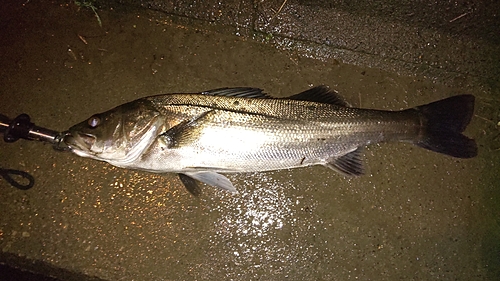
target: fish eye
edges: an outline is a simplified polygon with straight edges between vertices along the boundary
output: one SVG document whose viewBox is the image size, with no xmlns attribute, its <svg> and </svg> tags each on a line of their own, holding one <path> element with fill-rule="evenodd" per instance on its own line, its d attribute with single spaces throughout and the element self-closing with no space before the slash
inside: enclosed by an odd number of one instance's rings
<svg viewBox="0 0 500 281">
<path fill-rule="evenodd" d="M 95 128 L 100 125 L 101 121 L 101 119 L 97 116 L 93 116 L 88 119 L 88 124 L 91 128 Z"/>
</svg>

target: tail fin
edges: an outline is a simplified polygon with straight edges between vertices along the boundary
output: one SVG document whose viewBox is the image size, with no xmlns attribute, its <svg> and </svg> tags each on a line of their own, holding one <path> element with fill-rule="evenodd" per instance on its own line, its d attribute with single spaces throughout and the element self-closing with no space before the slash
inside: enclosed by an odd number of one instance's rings
<svg viewBox="0 0 500 281">
<path fill-rule="evenodd" d="M 477 146 L 475 141 L 463 135 L 462 133 L 470 122 L 474 109 L 474 103 L 475 99 L 473 95 L 461 95 L 448 98 L 425 105 L 419 106 L 414 109 L 420 111 L 423 116 L 424 127 L 423 135 L 414 143 L 419 146 L 437 152 L 460 158 L 471 158 L 477 156 Z"/>
</svg>

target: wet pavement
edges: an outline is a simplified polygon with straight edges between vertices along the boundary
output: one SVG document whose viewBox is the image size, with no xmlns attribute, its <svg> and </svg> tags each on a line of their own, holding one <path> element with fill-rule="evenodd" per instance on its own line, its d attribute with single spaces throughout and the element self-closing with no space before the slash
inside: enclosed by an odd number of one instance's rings
<svg viewBox="0 0 500 281">
<path fill-rule="evenodd" d="M 26 191 L 16 189 L 0 179 L 0 263 L 67 280 L 412 280 L 497 280 L 500 275 L 500 194 L 499 190 L 500 116 L 498 4 L 493 1 L 456 1 L 445 5 L 438 1 L 385 3 L 365 0 L 354 5 L 344 1 L 211 1 L 197 2 L 124 1 L 97 9 L 102 28 L 91 9 L 64 2 L 24 2 L 8 0 L 0 12 L 1 94 L 0 113 L 12 117 L 28 112 L 35 124 L 62 131 L 94 114 L 140 97 L 168 92 L 196 92 L 219 87 L 251 86 L 265 89 L 271 95 L 284 97 L 323 83 L 333 87 L 354 106 L 392 110 L 407 108 L 465 92 L 476 95 L 476 113 L 465 134 L 478 140 L 479 154 L 475 159 L 461 160 L 422 150 L 409 144 L 381 144 L 365 149 L 367 175 L 349 180 L 323 167 L 228 175 L 240 193 L 235 196 L 205 185 L 197 198 L 188 193 L 174 174 L 159 175 L 116 168 L 100 162 L 53 150 L 50 145 L 25 141 L 0 144 L 0 168 L 26 171 L 36 179 L 34 187 Z M 140 5 L 164 12 L 136 8 Z"/>
<path fill-rule="evenodd" d="M 294 53 L 319 59 L 330 59 L 354 65 L 368 66 L 408 75 L 415 74 L 451 79 L 469 79 L 473 77 L 497 81 L 500 74 L 498 67 L 500 38 L 498 34 L 499 4 L 494 1 L 455 1 L 451 2 L 435 1 L 324 1 L 320 0 L 300 1 L 277 0 L 271 1 L 173 1 L 167 4 L 163 1 L 144 1 L 122 0 L 119 2 L 161 11 L 183 18 L 196 19 L 204 23 L 211 23 L 228 27 L 228 31 L 234 34 L 258 39 Z"/>
</svg>

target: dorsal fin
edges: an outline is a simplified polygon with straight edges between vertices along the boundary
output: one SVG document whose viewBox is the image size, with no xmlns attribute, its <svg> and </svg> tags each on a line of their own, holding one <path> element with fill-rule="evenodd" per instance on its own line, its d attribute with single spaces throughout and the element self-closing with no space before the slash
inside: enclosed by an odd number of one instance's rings
<svg viewBox="0 0 500 281">
<path fill-rule="evenodd" d="M 218 96 L 236 97 L 251 98 L 271 98 L 271 97 L 264 93 L 262 89 L 257 88 L 245 87 L 238 87 L 234 88 L 222 88 L 205 91 L 200 94 Z"/>
<path fill-rule="evenodd" d="M 331 104 L 344 107 L 350 107 L 350 105 L 334 90 L 329 89 L 327 86 L 321 85 L 307 90 L 295 95 L 285 98 L 295 100 L 308 101 Z M 222 88 L 205 91 L 200 94 L 206 95 L 231 97 L 254 98 L 274 98 L 264 93 L 263 94 L 263 90 L 258 88 L 244 87 L 238 87 L 234 88 Z"/>
<path fill-rule="evenodd" d="M 295 95 L 286 98 L 289 99 L 305 101 L 310 101 L 314 102 L 331 104 L 344 107 L 351 107 L 336 91 L 330 89 L 324 85 L 320 85 Z"/>
</svg>

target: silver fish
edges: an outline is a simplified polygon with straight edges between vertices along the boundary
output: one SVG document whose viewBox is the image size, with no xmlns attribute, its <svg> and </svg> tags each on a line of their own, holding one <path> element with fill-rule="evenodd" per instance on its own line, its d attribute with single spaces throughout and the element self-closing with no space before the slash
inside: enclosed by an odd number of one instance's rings
<svg viewBox="0 0 500 281">
<path fill-rule="evenodd" d="M 425 105 L 399 111 L 385 111 L 350 107 L 337 93 L 324 86 L 319 86 L 287 98 L 272 98 L 256 88 L 228 88 L 212 90 L 195 94 L 169 94 L 146 97 L 124 104 L 103 113 L 93 115 L 88 119 L 70 128 L 63 140 L 75 154 L 107 162 L 115 166 L 157 173 L 177 172 L 184 182 L 194 179 L 233 192 L 237 191 L 227 178 L 219 173 L 231 173 L 265 171 L 317 165 L 323 165 L 346 175 L 357 176 L 364 173 L 360 150 L 369 144 L 391 141 L 405 141 L 433 151 L 460 158 L 470 158 L 478 155 L 475 141 L 462 134 L 471 119 L 474 108 L 474 95 L 455 96 Z"/>
</svg>

